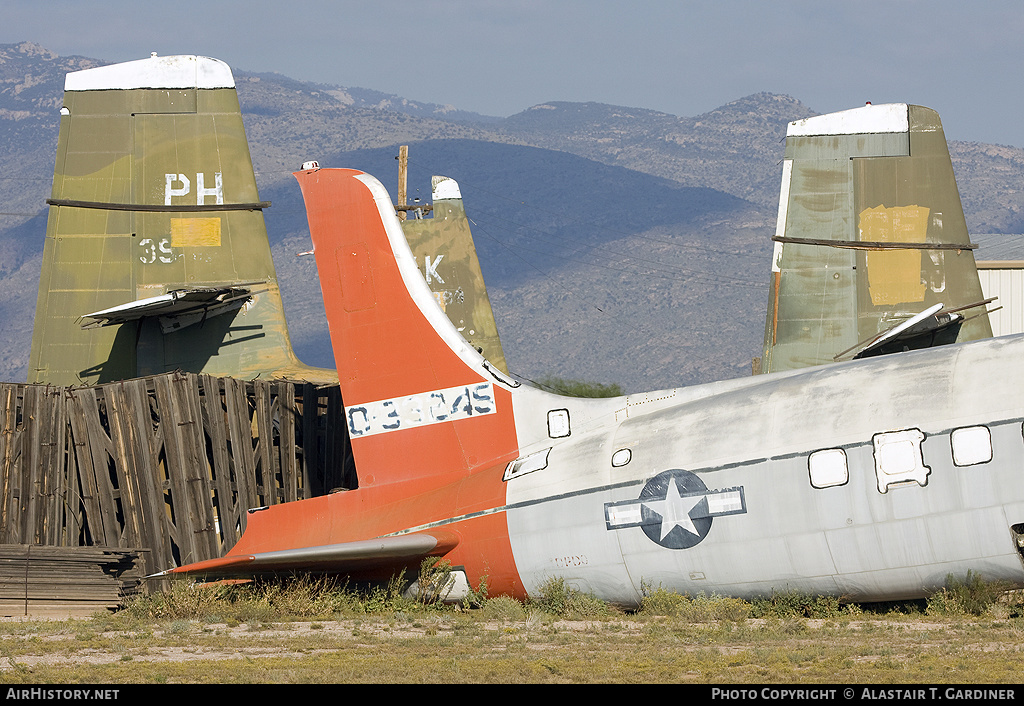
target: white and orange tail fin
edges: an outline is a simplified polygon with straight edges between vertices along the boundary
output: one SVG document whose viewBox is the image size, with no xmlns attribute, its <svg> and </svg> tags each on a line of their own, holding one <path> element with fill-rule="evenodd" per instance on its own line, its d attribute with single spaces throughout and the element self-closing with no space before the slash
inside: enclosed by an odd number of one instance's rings
<svg viewBox="0 0 1024 706">
<path fill-rule="evenodd" d="M 305 202 L 360 486 L 451 476 L 452 482 L 474 470 L 506 463 L 517 456 L 518 448 L 512 405 L 512 390 L 518 385 L 485 360 L 458 332 L 441 309 L 417 267 L 387 191 L 374 177 L 355 170 L 314 168 L 296 173 Z"/>
</svg>

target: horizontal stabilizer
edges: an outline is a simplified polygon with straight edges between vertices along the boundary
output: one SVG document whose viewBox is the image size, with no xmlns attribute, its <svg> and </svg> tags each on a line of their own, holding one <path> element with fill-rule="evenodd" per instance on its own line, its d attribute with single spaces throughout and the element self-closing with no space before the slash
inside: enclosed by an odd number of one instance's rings
<svg viewBox="0 0 1024 706">
<path fill-rule="evenodd" d="M 166 331 L 179 329 L 215 315 L 239 308 L 251 298 L 252 290 L 248 287 L 231 286 L 227 287 L 203 287 L 173 290 L 163 295 L 146 298 L 85 315 L 82 318 L 91 320 L 82 324 L 82 328 L 116 325 L 146 317 L 160 317 Z"/>
<path fill-rule="evenodd" d="M 458 538 L 448 533 L 434 533 L 381 537 L 376 539 L 241 555 L 228 556 L 183 566 L 156 575 L 161 576 L 180 574 L 222 576 L 260 572 L 288 571 L 296 569 L 343 573 L 358 576 L 360 571 L 376 571 L 401 568 L 431 555 L 442 555 L 452 550 L 458 543 Z"/>
<path fill-rule="evenodd" d="M 859 359 L 896 352 L 930 347 L 954 342 L 964 319 L 962 315 L 956 313 L 942 312 L 943 305 L 940 303 L 883 332 L 869 341 L 836 355 L 836 360 L 848 357 Z"/>
</svg>

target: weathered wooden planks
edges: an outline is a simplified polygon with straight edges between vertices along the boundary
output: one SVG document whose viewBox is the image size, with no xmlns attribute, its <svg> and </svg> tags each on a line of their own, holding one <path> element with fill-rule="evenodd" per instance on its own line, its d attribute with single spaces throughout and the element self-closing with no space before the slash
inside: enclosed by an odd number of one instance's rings
<svg viewBox="0 0 1024 706">
<path fill-rule="evenodd" d="M 0 542 L 31 545 L 137 547 L 145 550 L 142 560 L 146 573 L 223 555 L 244 531 L 248 509 L 325 494 L 336 488 L 355 487 L 343 407 L 338 389 L 284 381 L 245 381 L 201 375 L 176 373 L 80 388 L 0 383 Z"/>
<path fill-rule="evenodd" d="M 49 616 L 88 615 L 98 610 L 119 608 L 126 597 L 139 592 L 142 575 L 139 564 L 140 550 L 124 548 L 86 547 L 58 547 L 23 544 L 1 544 L 0 549 L 0 616 Z"/>
</svg>

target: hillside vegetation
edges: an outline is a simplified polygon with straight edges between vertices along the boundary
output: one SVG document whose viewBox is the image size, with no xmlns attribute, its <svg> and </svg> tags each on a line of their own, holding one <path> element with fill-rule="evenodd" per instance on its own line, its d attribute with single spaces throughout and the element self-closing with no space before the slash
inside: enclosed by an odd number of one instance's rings
<svg viewBox="0 0 1024 706">
<path fill-rule="evenodd" d="M 775 220 L 786 122 L 816 114 L 793 97 L 764 93 L 743 97 L 696 117 L 681 117 L 644 109 L 592 103 L 550 102 L 505 118 L 475 115 L 450 106 L 419 103 L 368 89 L 305 83 L 276 74 L 254 74 L 233 66 L 262 198 L 274 202 L 265 215 L 298 355 L 311 364 L 334 366 L 313 262 L 294 253 L 310 249 L 303 205 L 291 172 L 310 158 L 324 166 L 356 167 L 375 175 L 393 192 L 397 177 L 397 145 L 410 144 L 409 196 L 428 197 L 433 173 L 449 176 L 460 182 L 511 372 L 533 379 L 551 376 L 618 384 L 627 392 L 693 384 L 749 374 L 751 357 L 759 355 L 766 311 L 770 242 Z M 28 42 L 0 48 L 0 378 L 25 380 L 41 252 L 65 72 L 107 63 L 100 59 L 59 56 Z M 968 222 L 973 232 L 1024 232 L 1024 149 L 966 142 L 950 144 Z"/>
</svg>

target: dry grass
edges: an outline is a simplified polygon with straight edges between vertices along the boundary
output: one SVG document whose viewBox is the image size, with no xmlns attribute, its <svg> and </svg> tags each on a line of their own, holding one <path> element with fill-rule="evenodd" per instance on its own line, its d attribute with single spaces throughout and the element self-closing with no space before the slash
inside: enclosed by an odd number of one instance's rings
<svg viewBox="0 0 1024 706">
<path fill-rule="evenodd" d="M 640 611 L 626 613 L 553 582 L 537 600 L 524 604 L 507 598 L 479 599 L 475 608 L 423 604 L 403 598 L 397 584 L 359 592 L 317 582 L 213 590 L 179 584 L 168 594 L 140 602 L 115 615 L 99 615 L 87 620 L 49 621 L 10 620 L 0 624 L 0 682 L 120 684 L 141 683 L 558 683 L 680 682 L 701 683 L 1017 683 L 1024 642 L 1024 618 L 1019 605 L 993 598 L 983 605 L 975 600 L 988 589 L 970 580 L 954 584 L 933 601 L 882 606 L 843 606 L 833 599 L 783 595 L 753 603 L 710 596 L 682 596 L 651 588 Z"/>
</svg>

